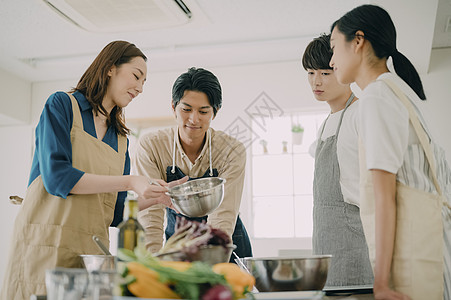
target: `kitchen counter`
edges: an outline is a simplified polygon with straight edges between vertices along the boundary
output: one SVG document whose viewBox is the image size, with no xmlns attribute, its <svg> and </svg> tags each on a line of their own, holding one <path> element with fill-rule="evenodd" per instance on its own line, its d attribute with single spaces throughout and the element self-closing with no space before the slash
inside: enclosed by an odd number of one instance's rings
<svg viewBox="0 0 451 300">
<path fill-rule="evenodd" d="M 372 294 L 355 294 L 357 295 L 345 296 L 325 296 L 322 298 L 309 298 L 311 299 L 332 300 L 374 300 L 374 298 Z M 284 299 L 286 300 L 291 299 L 309 299 L 307 298 L 302 298 L 304 297 L 299 298 L 295 298 L 289 297 L 288 298 L 284 297 L 279 298 L 273 297 L 269 298 L 265 297 L 261 298 L 260 297 L 256 297 L 256 299 L 273 299 L 271 300 Z M 116 296 L 112 299 L 117 300 L 127 300 L 138 299 L 140 298 L 122 297 L 118 297 Z M 151 299 L 154 300 L 161 300 L 159 299 Z"/>
<path fill-rule="evenodd" d="M 298 299 L 307 300 L 373 300 L 374 298 L 373 294 L 356 294 L 344 293 L 333 295 L 327 296 L 320 292 L 308 291 L 300 292 L 284 292 L 264 293 L 260 293 L 254 294 L 255 299 L 259 300 L 260 299 L 269 299 L 274 300 L 278 299 L 285 300 L 300 300 Z M 245 299 L 253 299 L 249 297 Z"/>
<path fill-rule="evenodd" d="M 372 294 L 362 294 L 362 295 L 342 296 L 326 296 L 321 299 L 323 300 L 373 300 L 374 298 Z M 45 296 L 35 296 L 30 299 L 35 300 L 45 300 L 48 298 Z M 116 300 L 125 299 L 139 299 L 139 298 L 119 297 L 116 296 L 112 299 Z"/>
<path fill-rule="evenodd" d="M 358 294 L 342 293 L 340 294 L 327 296 L 320 292 L 308 291 L 302 291 L 304 292 L 298 291 L 300 292 L 280 292 L 262 293 L 258 293 L 254 294 L 255 299 L 258 300 L 268 299 L 275 300 L 300 300 L 298 299 L 307 300 L 373 300 L 374 298 L 373 294 Z M 246 299 L 252 299 L 249 295 Z"/>
<path fill-rule="evenodd" d="M 374 298 L 373 294 L 355 294 L 357 295 L 345 296 L 326 296 L 322 298 L 325 300 L 373 300 Z"/>
</svg>

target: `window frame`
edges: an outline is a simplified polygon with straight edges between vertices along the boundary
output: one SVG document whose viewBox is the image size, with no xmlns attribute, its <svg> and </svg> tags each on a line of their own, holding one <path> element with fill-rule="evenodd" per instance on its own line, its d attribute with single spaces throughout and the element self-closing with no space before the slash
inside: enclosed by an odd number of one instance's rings
<svg viewBox="0 0 451 300">
<path fill-rule="evenodd" d="M 245 224 L 252 243 L 254 256 L 277 256 L 287 254 L 311 254 L 312 248 L 312 240 L 311 235 L 307 237 L 285 237 L 281 238 L 273 237 L 257 237 L 255 234 L 254 216 L 253 173 L 253 161 L 254 153 L 251 146 L 247 150 L 247 157 L 246 176 L 240 213 Z M 314 135 L 314 140 L 316 141 L 318 130 L 330 112 L 330 109 L 321 109 L 317 107 L 314 107 L 301 110 L 284 111 L 284 117 L 290 116 L 293 125 L 293 118 L 296 120 L 307 115 L 317 115 L 317 120 Z M 258 129 L 258 126 L 253 126 L 251 118 L 247 118 L 247 124 L 253 129 Z M 286 153 L 292 156 L 297 153 Z M 315 159 L 312 156 L 313 164 Z M 253 143 L 258 143 L 258 139 Z"/>
</svg>

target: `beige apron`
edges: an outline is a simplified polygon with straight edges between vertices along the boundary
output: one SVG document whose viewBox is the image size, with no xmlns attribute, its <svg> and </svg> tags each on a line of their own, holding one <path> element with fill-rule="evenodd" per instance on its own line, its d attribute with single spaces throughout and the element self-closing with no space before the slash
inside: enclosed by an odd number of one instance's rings
<svg viewBox="0 0 451 300">
<path fill-rule="evenodd" d="M 442 204 L 445 200 L 436 179 L 435 165 L 429 143 L 429 139 L 418 119 L 412 105 L 403 93 L 390 81 L 384 80 L 392 89 L 409 111 L 409 117 L 427 157 L 432 171 L 434 181 L 438 194 L 433 194 L 407 186 L 397 182 L 396 201 L 396 230 L 391 272 L 391 284 L 393 289 L 407 295 L 413 299 L 430 300 L 443 299 L 443 243 Z M 361 182 L 360 190 L 361 198 L 360 213 L 369 250 L 370 259 L 374 271 L 375 261 L 375 203 L 371 172 L 366 169 L 365 150 L 360 140 L 359 151 Z"/>
<path fill-rule="evenodd" d="M 16 218 L 12 243 L 10 250 L 10 257 L 6 271 L 1 297 L 2 300 L 28 300 L 31 294 L 46 295 L 45 282 L 45 270 L 57 267 L 68 267 L 77 268 L 82 267 L 79 254 L 102 254 L 92 239 L 92 235 L 97 235 L 105 245 L 109 245 L 108 229 L 113 219 L 117 193 L 109 193 L 82 195 L 70 195 L 65 199 L 49 194 L 45 189 L 40 175 L 29 186 L 21 209 Z M 123 175 L 127 142 L 127 138 L 123 136 L 118 136 L 118 152 L 102 141 L 92 136 L 83 130 L 83 124 L 77 100 L 70 94 L 73 113 L 73 125 L 71 130 L 72 162 L 73 167 L 88 173 L 103 175 Z"/>
</svg>

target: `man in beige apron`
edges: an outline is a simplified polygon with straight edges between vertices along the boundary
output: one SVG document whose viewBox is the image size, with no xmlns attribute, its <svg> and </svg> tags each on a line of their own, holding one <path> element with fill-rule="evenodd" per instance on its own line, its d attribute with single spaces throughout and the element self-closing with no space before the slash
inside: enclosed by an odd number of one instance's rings
<svg viewBox="0 0 451 300">
<path fill-rule="evenodd" d="M 29 186 L 20 211 L 16 219 L 15 229 L 10 250 L 10 257 L 5 274 L 5 279 L 1 296 L 1 300 L 28 300 L 32 294 L 46 294 L 45 283 L 45 270 L 57 267 L 65 267 L 78 268 L 82 267 L 79 254 L 101 254 L 98 248 L 92 240 L 92 235 L 98 236 L 104 244 L 109 245 L 108 228 L 113 219 L 117 193 L 110 193 L 79 195 L 70 195 L 65 199 L 49 194 L 45 189 L 40 175 Z M 72 166 L 87 173 L 102 175 L 122 175 L 124 169 L 127 140 L 126 136 L 118 136 L 118 148 L 117 152 L 107 144 L 84 131 L 82 119 L 76 99 L 71 95 L 73 115 L 73 123 L 71 131 L 72 157 Z"/>
</svg>

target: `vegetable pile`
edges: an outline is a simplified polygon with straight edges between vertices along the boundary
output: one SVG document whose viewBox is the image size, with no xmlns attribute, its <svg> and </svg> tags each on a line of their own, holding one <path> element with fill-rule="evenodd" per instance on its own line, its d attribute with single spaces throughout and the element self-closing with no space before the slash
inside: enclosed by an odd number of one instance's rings
<svg viewBox="0 0 451 300">
<path fill-rule="evenodd" d="M 137 247 L 134 252 L 127 249 L 118 249 L 117 257 L 120 261 L 117 266 L 120 275 L 120 279 L 115 292 L 116 295 L 125 296 L 134 296 L 144 298 L 179 299 L 229 300 L 242 298 L 251 291 L 255 282 L 255 278 L 251 275 L 243 271 L 236 265 L 232 263 L 221 263 L 211 266 L 205 263 L 201 262 L 162 261 L 155 257 L 150 253 L 144 249 Z"/>
<path fill-rule="evenodd" d="M 188 258 L 192 257 L 199 251 L 200 247 L 210 245 L 220 245 L 225 248 L 232 243 L 229 237 L 226 233 L 219 229 L 214 228 L 204 222 L 206 221 L 200 222 L 192 221 L 185 218 L 176 217 L 175 232 L 167 241 L 163 247 L 158 253 L 159 255 L 178 251 Z"/>
</svg>

